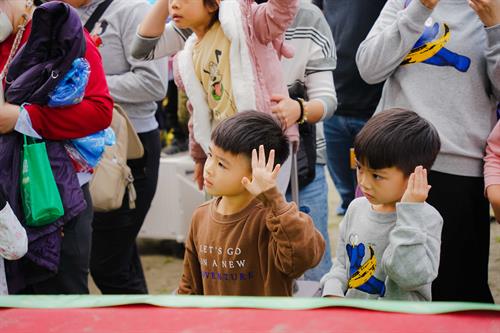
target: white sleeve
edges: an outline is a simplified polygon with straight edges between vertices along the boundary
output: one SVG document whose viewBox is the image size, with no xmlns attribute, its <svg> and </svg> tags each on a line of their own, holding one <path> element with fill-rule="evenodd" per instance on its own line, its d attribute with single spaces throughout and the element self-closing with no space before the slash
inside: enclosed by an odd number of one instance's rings
<svg viewBox="0 0 500 333">
<path fill-rule="evenodd" d="M 333 114 L 337 107 L 337 98 L 333 80 L 333 75 L 331 71 L 321 71 L 313 73 L 306 76 L 305 83 L 309 100 L 319 100 L 323 103 L 324 111 L 320 121 L 330 118 Z"/>
</svg>

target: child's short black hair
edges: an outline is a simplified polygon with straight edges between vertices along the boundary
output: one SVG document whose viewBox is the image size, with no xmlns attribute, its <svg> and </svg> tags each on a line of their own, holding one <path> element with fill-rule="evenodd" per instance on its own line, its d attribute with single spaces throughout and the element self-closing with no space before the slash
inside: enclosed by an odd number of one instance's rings
<svg viewBox="0 0 500 333">
<path fill-rule="evenodd" d="M 439 135 L 434 126 L 415 112 L 401 109 L 390 109 L 379 113 L 372 117 L 365 125 L 355 138 L 354 148 L 356 157 L 359 162 L 373 169 L 379 169 L 393 167 L 398 167 L 405 175 L 410 175 L 418 165 L 422 165 L 425 169 L 429 170 L 433 164 L 440 149 L 441 145 Z"/>
<path fill-rule="evenodd" d="M 258 149 L 260 145 L 264 145 L 266 153 L 266 160 L 271 149 L 275 149 L 275 164 L 282 164 L 287 158 L 289 154 L 289 141 L 283 130 L 273 117 L 262 112 L 252 111 L 243 111 L 222 121 L 212 132 L 211 139 L 217 147 L 234 154 L 243 154 L 247 156 L 251 159 L 252 149 Z"/>
</svg>

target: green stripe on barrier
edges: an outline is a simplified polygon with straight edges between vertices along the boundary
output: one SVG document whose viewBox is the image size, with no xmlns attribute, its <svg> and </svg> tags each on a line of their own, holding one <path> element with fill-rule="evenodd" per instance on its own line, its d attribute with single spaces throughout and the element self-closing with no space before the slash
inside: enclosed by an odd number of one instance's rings
<svg viewBox="0 0 500 333">
<path fill-rule="evenodd" d="M 382 300 L 333 299 L 321 298 L 264 297 L 193 296 L 149 295 L 77 295 L 43 296 L 18 295 L 14 296 L 0 296 L 0 308 L 38 308 L 42 309 L 55 308 L 84 308 L 116 306 L 138 304 L 146 304 L 155 306 L 177 308 L 244 308 L 290 310 L 303 310 L 330 307 L 348 307 L 378 311 L 420 314 L 435 314 L 468 311 L 500 311 L 500 305 L 476 303 L 441 302 L 410 302 Z"/>
</svg>

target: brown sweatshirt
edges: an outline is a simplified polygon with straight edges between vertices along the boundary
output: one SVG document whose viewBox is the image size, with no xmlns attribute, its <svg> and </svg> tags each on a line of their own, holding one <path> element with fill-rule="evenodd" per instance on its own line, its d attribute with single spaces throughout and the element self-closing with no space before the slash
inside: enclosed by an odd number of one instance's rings
<svg viewBox="0 0 500 333">
<path fill-rule="evenodd" d="M 309 215 L 299 211 L 295 203 L 287 203 L 282 195 L 275 187 L 260 195 L 241 212 L 231 215 L 222 215 L 215 210 L 221 198 L 214 199 L 202 205 L 194 212 L 188 238 L 185 245 L 184 270 L 178 289 L 178 294 L 223 295 L 260 296 L 292 296 L 292 279 L 299 277 L 307 270 L 317 265 L 324 254 L 325 243 L 321 235 L 315 228 Z"/>
</svg>

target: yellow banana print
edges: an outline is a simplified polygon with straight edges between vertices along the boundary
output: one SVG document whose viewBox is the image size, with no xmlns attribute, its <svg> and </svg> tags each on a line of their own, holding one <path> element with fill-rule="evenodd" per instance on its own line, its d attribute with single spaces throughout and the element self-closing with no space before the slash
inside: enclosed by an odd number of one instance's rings
<svg viewBox="0 0 500 333">
<path fill-rule="evenodd" d="M 377 261 L 375 256 L 374 251 L 371 245 L 369 245 L 370 254 L 370 258 L 351 276 L 348 282 L 348 288 L 357 288 L 365 283 L 374 275 Z"/>
<path fill-rule="evenodd" d="M 443 48 L 445 44 L 449 41 L 450 37 L 450 31 L 448 25 L 444 23 L 444 35 L 434 41 L 425 44 L 419 47 L 412 50 L 405 58 L 402 63 L 402 65 L 423 62 L 432 57 Z"/>
</svg>

